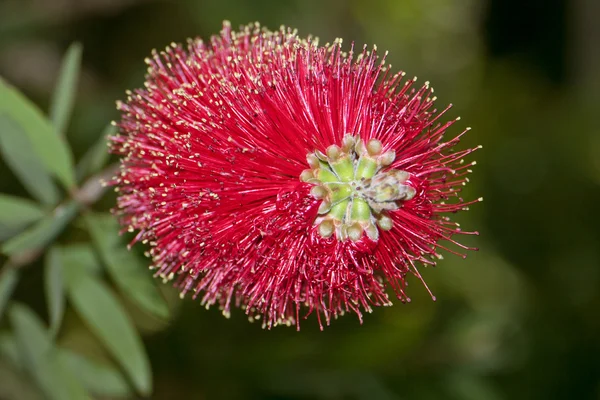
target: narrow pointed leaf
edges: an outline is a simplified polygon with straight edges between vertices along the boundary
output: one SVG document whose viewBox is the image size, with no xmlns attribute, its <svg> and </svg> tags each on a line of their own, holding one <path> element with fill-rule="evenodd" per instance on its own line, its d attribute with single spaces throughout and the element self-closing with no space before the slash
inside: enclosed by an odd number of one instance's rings
<svg viewBox="0 0 600 400">
<path fill-rule="evenodd" d="M 66 143 L 57 135 L 53 126 L 44 116 L 37 107 L 17 90 L 0 78 L 0 113 L 9 116 L 20 126 L 27 136 L 35 152 L 47 170 L 52 172 L 65 187 L 70 188 L 75 185 L 75 178 L 72 154 Z"/>
<path fill-rule="evenodd" d="M 58 134 L 65 135 L 73 107 L 81 65 L 82 47 L 80 43 L 73 43 L 68 49 L 63 59 L 57 83 L 51 100 L 49 114 L 51 120 Z"/>
<path fill-rule="evenodd" d="M 67 367 L 91 393 L 99 396 L 114 397 L 122 397 L 129 396 L 131 393 L 128 383 L 119 371 L 110 366 L 90 359 L 82 355 L 66 349 L 61 349 L 59 353 L 61 364 Z"/>
<path fill-rule="evenodd" d="M 119 363 L 128 375 L 137 391 L 143 395 L 150 395 L 152 388 L 150 365 L 140 337 L 123 308 L 111 290 L 95 277 L 87 273 L 76 265 L 65 265 L 65 271 L 67 279 L 67 289 L 71 302 L 75 309 L 91 330 L 103 343 L 106 348 Z"/>
<path fill-rule="evenodd" d="M 4 112 L 0 111 L 0 153 L 5 162 L 11 169 L 30 194 L 43 203 L 51 205 L 59 201 L 59 193 L 52 180 L 47 168 L 42 163 L 35 152 L 32 144 L 20 125 L 10 116 Z"/>
<path fill-rule="evenodd" d="M 98 259 L 91 245 L 87 243 L 80 243 L 76 244 L 72 244 L 65 246 L 61 249 L 63 265 L 76 266 L 87 273 L 91 274 L 98 275 L 102 272 L 102 268 Z"/>
<path fill-rule="evenodd" d="M 118 233 L 120 228 L 114 217 L 108 214 L 92 214 L 85 217 L 90 233 L 111 278 L 116 283 L 123 294 L 144 310 L 160 318 L 168 318 L 169 314 L 168 306 L 160 293 L 145 264 L 133 253 L 127 250 Z"/>
<path fill-rule="evenodd" d="M 54 211 L 52 215 L 46 217 L 19 235 L 5 242 L 0 248 L 3 253 L 7 255 L 12 255 L 30 250 L 42 248 L 61 232 L 77 213 L 79 206 L 76 202 L 70 202 L 65 205 L 59 207 Z"/>
<path fill-rule="evenodd" d="M 33 222 L 41 219 L 44 215 L 44 210 L 35 203 L 27 199 L 3 194 L 0 194 L 0 242 L 16 235 Z"/>
<path fill-rule="evenodd" d="M 114 135 L 117 128 L 109 124 L 103 131 L 98 139 L 94 144 L 83 156 L 76 167 L 76 176 L 78 181 L 82 180 L 86 177 L 100 171 L 104 165 L 106 165 L 110 155 L 108 150 L 107 141 L 107 137 Z"/>
<path fill-rule="evenodd" d="M 7 360 L 15 367 L 19 368 L 23 368 L 23 364 L 16 341 L 12 333 L 3 333 L 0 337 L 0 358 L 3 358 Z"/>
<path fill-rule="evenodd" d="M 49 399 L 56 400 L 71 399 L 76 400 L 89 398 L 83 388 L 74 377 L 61 367 L 48 333 L 40 320 L 30 309 L 23 305 L 15 304 L 10 308 L 9 312 L 11 323 L 15 332 L 15 336 L 19 353 L 25 367 Z"/>
<path fill-rule="evenodd" d="M 18 272 L 15 268 L 5 267 L 0 272 L 0 320 L 2 319 L 3 313 L 6 306 L 11 296 L 18 281 Z"/>
<path fill-rule="evenodd" d="M 30 223 L 43 217 L 44 213 L 43 209 L 33 202 L 27 199 L 4 194 L 0 194 L 0 226 L 19 226 Z"/>
<path fill-rule="evenodd" d="M 45 262 L 44 279 L 46 299 L 50 324 L 50 332 L 52 336 L 55 336 L 61 324 L 65 307 L 65 297 L 63 281 L 63 267 L 62 254 L 58 248 L 53 247 L 47 252 Z"/>
<path fill-rule="evenodd" d="M 14 334 L 11 332 L 3 332 L 0 336 L 0 399 L 38 400 L 44 400 L 45 398 L 37 386 L 32 384 L 31 379 L 28 374 L 24 374 L 24 366 Z"/>
</svg>

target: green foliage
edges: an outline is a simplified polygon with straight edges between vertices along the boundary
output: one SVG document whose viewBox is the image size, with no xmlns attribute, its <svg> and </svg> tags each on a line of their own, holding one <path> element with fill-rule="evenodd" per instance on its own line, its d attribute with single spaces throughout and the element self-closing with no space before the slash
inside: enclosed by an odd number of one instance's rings
<svg viewBox="0 0 600 400">
<path fill-rule="evenodd" d="M 24 198 L 0 194 L 0 241 L 8 238 L 18 232 L 31 223 L 44 217 L 44 210 L 34 202 Z"/>
<path fill-rule="evenodd" d="M 118 361 L 128 375 L 136 389 L 143 395 L 149 395 L 152 388 L 150 366 L 141 341 L 130 319 L 112 291 L 96 277 L 87 273 L 76 265 L 65 265 L 65 271 L 68 295 L 73 305 L 91 331 L 95 333 L 104 344 L 113 357 Z"/>
<path fill-rule="evenodd" d="M 100 275 L 102 272 L 102 268 L 98 259 L 90 243 L 79 243 L 75 244 L 71 244 L 61 247 L 61 254 L 63 265 L 73 265 L 89 274 Z"/>
<path fill-rule="evenodd" d="M 12 294 L 15 287 L 18 281 L 18 272 L 14 269 L 8 268 L 10 269 L 3 270 L 0 275 L 0 319 L 2 318 L 4 310 L 9 299 Z"/>
<path fill-rule="evenodd" d="M 28 251 L 32 251 L 44 247 L 54 239 L 66 226 L 75 216 L 80 206 L 74 201 L 70 201 L 63 205 L 59 205 L 51 214 L 46 216 L 27 230 L 3 243 L 0 247 L 0 251 L 11 256 Z"/>
<path fill-rule="evenodd" d="M 129 395 L 131 392 L 127 382 L 117 369 L 102 363 L 90 359 L 70 350 L 60 349 L 58 356 L 62 364 L 68 367 L 71 372 L 76 376 L 89 391 L 95 395 L 111 397 L 123 397 Z"/>
<path fill-rule="evenodd" d="M 24 133 L 22 128 L 16 123 L 12 117 L 4 113 L 0 113 L 0 150 L 5 161 L 19 178 L 24 187 L 38 200 L 47 205 L 53 205 L 58 201 L 59 195 L 58 191 L 51 179 L 50 174 L 39 159 L 38 159 L 28 138 Z"/>
<path fill-rule="evenodd" d="M 34 152 L 48 171 L 53 175 L 68 189 L 73 187 L 75 183 L 75 178 L 72 155 L 66 143 L 58 136 L 49 120 L 45 118 L 38 108 L 14 88 L 0 78 L 0 114 L 9 118 L 16 123 L 25 134 L 30 142 Z M 10 137 L 15 138 L 16 134 Z"/>
<path fill-rule="evenodd" d="M 24 367 L 32 376 L 48 397 L 53 400 L 71 399 L 76 400 L 89 398 L 80 383 L 67 371 L 63 367 L 57 357 L 57 353 L 50 336 L 43 326 L 43 322 L 26 306 L 14 303 L 9 311 L 10 318 L 15 334 L 17 348 Z"/>
<path fill-rule="evenodd" d="M 4 333 L 0 335 L 0 355 L 11 362 L 13 366 L 14 366 L 20 369 L 24 368 L 23 361 L 19 354 L 19 350 L 17 347 L 16 341 L 12 333 Z"/>
<path fill-rule="evenodd" d="M 168 318 L 169 310 L 165 302 L 161 297 L 148 269 L 133 253 L 129 252 L 121 240 L 114 233 L 119 231 L 119 226 L 114 217 L 107 214 L 91 214 L 86 216 L 86 222 L 94 243 L 97 248 L 110 276 L 120 289 L 123 295 L 131 298 L 133 302 L 146 311 L 160 318 Z"/>
<path fill-rule="evenodd" d="M 82 52 L 82 46 L 78 43 L 73 43 L 69 48 L 65 54 L 59 75 L 57 84 L 50 105 L 49 116 L 56 130 L 59 134 L 64 135 L 66 131 L 67 126 L 72 110 L 76 93 L 76 89 L 80 68 Z"/>
<path fill-rule="evenodd" d="M 63 262 L 61 253 L 58 248 L 54 247 L 47 251 L 44 270 L 44 278 L 46 299 L 48 307 L 48 312 L 50 323 L 50 331 L 53 336 L 57 333 L 63 318 L 65 308 L 65 304 L 63 270 Z"/>
<path fill-rule="evenodd" d="M 164 319 L 169 318 L 169 309 L 142 261 L 121 242 L 118 223 L 111 215 L 91 212 L 90 208 L 105 192 L 98 177 L 87 178 L 94 174 L 107 175 L 102 169 L 108 160 L 105 136 L 114 134 L 114 127 L 108 127 L 75 167 L 65 137 L 73 107 L 82 53 L 81 45 L 73 44 L 64 58 L 50 107 L 50 118 L 45 118 L 35 106 L 14 88 L 0 79 L 0 153 L 5 163 L 35 200 L 0 193 L 0 251 L 5 260 L 0 270 L 0 324 L 5 309 L 9 310 L 10 329 L 0 329 L 0 358 L 7 360 L 14 370 L 28 375 L 48 399 L 88 399 L 94 396 L 123 397 L 130 395 L 132 386 L 142 397 L 150 395 L 153 387 L 149 361 L 134 321 L 126 304 L 105 282 L 102 265 L 122 294 L 148 314 Z M 10 301 L 22 280 L 30 284 L 28 267 L 39 268 L 37 260 L 43 258 L 43 289 L 47 306 L 48 325 L 28 306 Z M 97 337 L 102 344 L 102 358 L 115 360 L 120 368 L 76 348 L 63 347 L 60 342 L 76 331 L 75 326 Z M 62 237 L 76 231 L 85 239 L 59 246 Z M 55 178 L 65 189 L 61 191 L 55 184 Z"/>
</svg>

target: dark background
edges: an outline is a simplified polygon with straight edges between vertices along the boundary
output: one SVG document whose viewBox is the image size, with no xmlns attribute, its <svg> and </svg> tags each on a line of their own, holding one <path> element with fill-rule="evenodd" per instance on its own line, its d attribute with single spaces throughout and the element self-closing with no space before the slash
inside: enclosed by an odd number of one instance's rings
<svg viewBox="0 0 600 400">
<path fill-rule="evenodd" d="M 451 116 L 462 116 L 461 127 L 473 126 L 463 146 L 483 144 L 465 197 L 486 199 L 457 217 L 465 229 L 480 231 L 481 236 L 464 241 L 481 249 L 464 260 L 448 255 L 438 268 L 422 272 L 438 300 L 434 304 L 416 279 L 409 280 L 412 304 L 374 310 L 361 325 L 349 315 L 320 332 L 316 320 L 303 321 L 301 333 L 289 328 L 262 330 L 259 324 L 250 324 L 239 309 L 227 320 L 216 310 L 207 311 L 189 299 L 182 301 L 167 287 L 163 288 L 175 313 L 169 322 L 133 315 L 144 336 L 154 371 L 155 399 L 553 399 L 600 399 L 600 129 L 597 116 L 600 109 L 600 2 L 593 0 L 292 0 L 229 1 L 87 0 L 0 0 L 0 74 L 46 110 L 63 54 L 71 42 L 80 41 L 84 45 L 83 67 L 77 102 L 68 136 L 77 158 L 98 138 L 107 122 L 118 117 L 113 102 L 124 97 L 124 90 L 142 86 L 146 66 L 142 61 L 152 50 L 194 36 L 208 37 L 218 32 L 224 18 L 236 26 L 257 20 L 274 30 L 282 24 L 298 28 L 301 36 L 315 34 L 325 43 L 342 36 L 347 47 L 350 42 L 374 44 L 387 51 L 393 68 L 432 82 L 440 104 L 454 103 Z M 92 334 L 67 318 L 58 342 L 103 356 Z M 0 160 L 0 192 L 24 195 L 25 191 Z M 43 296 L 20 284 L 16 296 L 43 309 Z M 109 208 L 114 200 L 108 195 L 99 207 Z M 31 282 L 39 278 L 32 266 Z"/>
</svg>

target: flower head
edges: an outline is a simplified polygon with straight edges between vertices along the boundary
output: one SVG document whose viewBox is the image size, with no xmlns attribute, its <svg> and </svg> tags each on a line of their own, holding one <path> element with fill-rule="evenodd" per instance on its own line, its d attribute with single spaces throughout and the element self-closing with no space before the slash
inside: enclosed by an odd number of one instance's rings
<svg viewBox="0 0 600 400">
<path fill-rule="evenodd" d="M 226 22 L 221 33 L 207 42 L 190 40 L 186 49 L 175 44 L 146 60 L 149 66 L 145 87 L 128 94 L 127 102 L 117 104 L 123 114 L 118 135 L 112 138 L 112 151 L 122 156 L 121 171 L 114 181 L 119 193 L 118 208 L 122 223 L 131 231 L 138 231 L 135 241 L 149 242 L 156 275 L 166 280 L 174 279 L 183 294 L 190 293 L 207 306 L 217 304 L 228 316 L 233 305 L 242 307 L 251 319 L 262 319 L 263 325 L 296 324 L 306 315 L 316 313 L 320 325 L 351 310 L 362 320 L 362 311 L 370 312 L 373 307 L 392 304 L 385 289 L 389 285 L 402 302 L 411 301 L 405 292 L 406 278 L 410 273 L 422 280 L 418 265 L 434 265 L 444 241 L 459 245 L 452 237 L 462 231 L 446 215 L 466 208 L 470 204 L 458 196 L 472 165 L 462 159 L 476 149 L 452 150 L 466 131 L 444 142 L 444 133 L 456 120 L 440 122 L 445 110 L 437 113 L 429 84 L 414 89 L 416 79 L 403 81 L 404 73 L 391 75 L 383 59 L 379 59 L 375 49 L 343 52 L 340 40 L 320 47 L 316 38 L 299 38 L 293 30 L 283 28 L 273 33 L 254 23 L 235 33 Z"/>
</svg>

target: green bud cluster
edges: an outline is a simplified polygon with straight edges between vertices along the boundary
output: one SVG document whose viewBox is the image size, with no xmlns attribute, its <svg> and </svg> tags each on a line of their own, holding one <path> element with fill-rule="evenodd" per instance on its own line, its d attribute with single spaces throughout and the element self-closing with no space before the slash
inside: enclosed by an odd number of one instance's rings
<svg viewBox="0 0 600 400">
<path fill-rule="evenodd" d="M 395 161 L 395 151 L 383 151 L 383 144 L 378 139 L 371 139 L 366 143 L 359 137 L 345 135 L 341 146 L 335 145 L 329 146 L 324 154 L 318 150 L 307 155 L 307 161 L 310 167 L 301 173 L 300 180 L 314 185 L 310 193 L 314 198 L 322 200 L 315 223 L 321 236 L 327 238 L 335 234 L 336 238 L 341 241 L 348 240 L 359 241 L 365 233 L 370 239 L 376 241 L 379 237 L 379 229 L 386 231 L 393 228 L 393 220 L 387 215 L 387 211 L 395 210 L 400 207 L 400 202 L 412 199 L 416 193 L 415 189 L 407 184 L 409 173 L 394 169 L 382 170 Z"/>
</svg>

